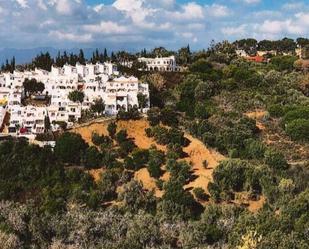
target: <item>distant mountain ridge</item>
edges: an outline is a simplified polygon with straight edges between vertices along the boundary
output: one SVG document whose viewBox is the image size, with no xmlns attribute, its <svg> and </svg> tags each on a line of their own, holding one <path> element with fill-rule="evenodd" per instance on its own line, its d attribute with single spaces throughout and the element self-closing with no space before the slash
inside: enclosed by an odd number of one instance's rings
<svg viewBox="0 0 309 249">
<path fill-rule="evenodd" d="M 71 53 L 79 53 L 80 48 L 62 49 L 58 49 L 51 47 L 39 47 L 37 48 L 22 49 L 10 48 L 6 48 L 0 49 L 0 64 L 5 63 L 6 59 L 10 61 L 15 55 L 16 64 L 19 64 L 30 63 L 35 56 L 42 52 L 44 53 L 49 52 L 52 57 L 55 57 L 59 51 L 62 53 L 66 50 L 68 54 Z M 96 49 L 97 48 L 83 48 L 84 54 L 87 59 L 91 58 L 92 54 Z M 98 48 L 100 52 L 103 52 L 104 48 Z"/>
</svg>

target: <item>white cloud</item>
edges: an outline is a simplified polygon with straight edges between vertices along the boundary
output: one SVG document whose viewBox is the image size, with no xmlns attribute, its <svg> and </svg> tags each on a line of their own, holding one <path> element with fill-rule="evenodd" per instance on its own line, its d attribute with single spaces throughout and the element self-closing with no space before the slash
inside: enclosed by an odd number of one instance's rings
<svg viewBox="0 0 309 249">
<path fill-rule="evenodd" d="M 261 0 L 242 0 L 247 4 L 255 4 L 260 3 Z"/>
<path fill-rule="evenodd" d="M 229 15 L 230 15 L 231 12 L 227 6 L 217 4 L 214 4 L 210 5 L 206 5 L 205 7 L 208 14 L 208 15 L 216 17 L 225 17 Z"/>
<path fill-rule="evenodd" d="M 146 2 L 148 2 L 153 5 L 156 6 L 162 7 L 165 8 L 173 8 L 171 7 L 175 6 L 176 2 L 176 0 L 149 0 Z"/>
<path fill-rule="evenodd" d="M 143 27 L 147 27 L 148 25 L 148 21 L 147 23 L 146 18 L 152 15 L 155 11 L 154 9 L 148 8 L 143 5 L 144 1 L 142 0 L 116 0 L 113 5 L 116 9 L 125 13 L 127 17 L 131 18 L 134 24 Z"/>
<path fill-rule="evenodd" d="M 28 8 L 29 7 L 28 4 L 27 0 L 16 0 L 17 3 L 23 8 Z"/>
<path fill-rule="evenodd" d="M 40 24 L 39 26 L 42 28 L 54 25 L 56 23 L 55 20 L 51 19 L 49 19 L 41 23 Z"/>
<path fill-rule="evenodd" d="M 61 31 L 56 30 L 54 31 L 50 31 L 48 35 L 53 39 L 56 40 L 63 40 L 76 42 L 83 43 L 87 43 L 93 41 L 92 35 L 90 34 L 77 34 Z"/>
<path fill-rule="evenodd" d="M 257 9 L 255 4 L 268 1 L 246 0 L 213 1 L 181 0 L 116 0 L 110 1 L 94 0 L 0 0 L 0 20 L 1 46 L 19 47 L 50 46 L 52 41 L 59 46 L 79 47 L 79 43 L 91 47 L 98 47 L 103 44 L 115 48 L 132 48 L 136 49 L 161 45 L 176 48 L 187 43 L 195 43 L 195 48 L 204 48 L 212 38 L 218 41 L 222 39 L 238 39 L 242 37 L 254 37 L 258 39 L 271 38 L 281 38 L 285 36 L 296 38 L 300 36 L 309 36 L 309 6 L 304 5 L 305 1 L 284 0 L 274 7 L 262 4 Z"/>
<path fill-rule="evenodd" d="M 305 13 L 297 13 L 294 19 L 290 18 L 286 20 L 266 20 L 258 27 L 257 28 L 260 32 L 264 32 L 266 33 L 280 35 L 280 34 L 301 35 L 308 33 L 309 29 L 309 14 Z"/>
<path fill-rule="evenodd" d="M 93 9 L 95 12 L 99 12 L 102 11 L 105 5 L 103 4 L 99 4 L 95 6 L 94 5 Z"/>
<path fill-rule="evenodd" d="M 282 12 L 278 11 L 267 10 L 263 10 L 261 11 L 253 12 L 251 16 L 258 19 L 263 20 L 270 18 L 275 18 L 282 17 Z"/>
<path fill-rule="evenodd" d="M 296 14 L 295 15 L 296 19 L 297 18 L 299 25 L 303 26 L 309 26 L 309 13 L 300 12 Z M 306 27 L 308 28 L 309 28 L 309 27 Z"/>
<path fill-rule="evenodd" d="M 48 9 L 44 1 L 45 0 L 37 0 L 38 6 L 39 8 L 45 11 Z"/>
<path fill-rule="evenodd" d="M 113 4 L 114 7 L 119 10 L 124 11 L 130 12 L 133 11 L 142 9 L 143 0 L 116 0 Z"/>
<path fill-rule="evenodd" d="M 300 2 L 289 2 L 291 3 L 286 3 L 281 7 L 285 10 L 298 10 L 304 7 L 304 3 Z"/>
<path fill-rule="evenodd" d="M 49 5 L 53 6 L 59 14 L 64 15 L 70 15 L 73 13 L 75 6 L 81 4 L 80 0 L 49 0 Z"/>
<path fill-rule="evenodd" d="M 59 13 L 64 14 L 70 14 L 72 10 L 72 8 L 70 4 L 69 0 L 58 0 L 56 4 L 56 8 Z"/>
<path fill-rule="evenodd" d="M 119 24 L 114 22 L 108 21 L 103 21 L 98 24 L 86 25 L 84 25 L 84 30 L 88 32 L 94 33 L 113 34 L 124 34 L 128 32 L 129 31 L 128 27 L 119 25 Z"/>
<path fill-rule="evenodd" d="M 181 11 L 172 12 L 170 13 L 172 17 L 179 19 L 191 20 L 196 19 L 202 19 L 204 18 L 203 7 L 200 5 L 194 2 L 191 2 L 187 4 L 181 6 Z"/>
<path fill-rule="evenodd" d="M 246 28 L 247 26 L 243 24 L 244 25 L 242 25 L 235 27 L 225 27 L 221 29 L 221 31 L 224 35 L 231 36 L 242 36 L 246 34 Z"/>
</svg>

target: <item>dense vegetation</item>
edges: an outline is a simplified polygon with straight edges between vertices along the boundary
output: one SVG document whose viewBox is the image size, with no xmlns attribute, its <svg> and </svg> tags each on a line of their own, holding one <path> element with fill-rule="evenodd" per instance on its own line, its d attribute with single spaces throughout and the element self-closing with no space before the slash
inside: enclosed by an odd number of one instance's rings
<svg viewBox="0 0 309 249">
<path fill-rule="evenodd" d="M 143 79 L 150 84 L 153 108 L 148 111 L 149 128 L 144 132 L 159 144 L 166 146 L 167 151 L 163 152 L 154 146 L 148 149 L 139 149 L 126 130 L 117 129 L 117 122 L 112 122 L 107 126 L 108 135 L 92 134 L 92 145 L 86 143 L 79 134 L 65 132 L 58 137 L 54 150 L 31 145 L 23 139 L 0 141 L 0 248 L 186 248 L 256 248 L 260 249 L 285 248 L 308 248 L 309 170 L 309 118 L 308 77 L 305 73 L 294 68 L 294 59 L 289 56 L 279 56 L 268 64 L 257 64 L 236 58 L 232 48 L 243 46 L 250 50 L 256 45 L 268 49 L 274 45 L 265 41 L 256 44 L 252 39 L 231 44 L 226 42 L 215 44 L 207 51 L 191 53 L 188 48 L 181 49 L 182 60 L 189 65 L 188 72 L 175 74 L 145 74 Z M 184 135 L 185 130 L 200 140 L 206 145 L 216 149 L 228 158 L 214 169 L 213 180 L 207 187 L 207 193 L 201 188 L 196 188 L 191 191 L 183 187 L 195 176 L 191 164 L 183 160 L 185 148 L 189 142 Z M 145 190 L 141 183 L 134 180 L 134 172 L 146 167 L 163 193 L 161 198 L 155 197 L 154 192 Z M 124 120 L 141 118 L 137 109 L 120 113 L 117 118 Z M 251 212 L 247 209 L 246 203 L 263 199 L 266 201 L 261 209 Z M 87 171 L 104 167 L 101 178 L 96 182 Z M 283 40 L 280 44 L 282 52 L 294 48 L 290 40 Z M 96 103 L 95 111 L 101 114 L 104 103 Z M 171 177 L 165 182 L 160 178 L 166 170 Z M 262 117 L 255 120 L 251 114 L 262 113 Z M 170 53 L 162 48 L 154 53 Z M 207 168 L 206 160 L 203 164 Z"/>
</svg>

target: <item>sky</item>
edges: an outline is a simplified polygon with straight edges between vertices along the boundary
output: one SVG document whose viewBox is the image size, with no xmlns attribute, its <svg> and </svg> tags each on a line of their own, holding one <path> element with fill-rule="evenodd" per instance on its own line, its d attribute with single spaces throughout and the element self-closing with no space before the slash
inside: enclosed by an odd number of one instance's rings
<svg viewBox="0 0 309 249">
<path fill-rule="evenodd" d="M 266 39 L 280 39 L 287 36 L 293 38 L 309 36 L 309 0 L 298 1 L 288 0 L 199 0 L 192 1 L 188 0 L 0 0 L 0 48 L 26 48 L 43 47 L 66 48 L 94 48 L 125 49 L 137 51 L 143 48 L 151 48 L 161 46 L 174 49 L 190 44 L 193 49 L 207 48 L 212 40 L 218 41 L 225 40 L 234 40 L 249 37 L 259 40 Z"/>
</svg>

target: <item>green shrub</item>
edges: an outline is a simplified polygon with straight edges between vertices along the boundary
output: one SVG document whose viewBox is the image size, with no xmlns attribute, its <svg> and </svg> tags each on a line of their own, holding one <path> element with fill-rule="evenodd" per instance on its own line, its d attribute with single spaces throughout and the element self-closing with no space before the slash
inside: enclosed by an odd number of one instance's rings
<svg viewBox="0 0 309 249">
<path fill-rule="evenodd" d="M 102 162 L 102 157 L 100 153 L 96 147 L 92 146 L 88 148 L 87 148 L 85 153 L 84 160 L 85 167 L 88 169 L 91 169 L 100 167 Z"/>
<path fill-rule="evenodd" d="M 172 127 L 177 126 L 179 122 L 178 119 L 178 115 L 175 110 L 171 107 L 166 107 L 161 110 L 161 121 L 163 125 L 171 126 Z"/>
<path fill-rule="evenodd" d="M 244 161 L 239 160 L 235 159 L 236 160 L 228 160 L 221 162 L 220 163 L 216 169 L 214 170 L 213 175 L 214 183 L 215 183 L 223 190 L 227 190 L 227 191 L 231 190 L 236 191 L 242 191 L 244 187 L 245 182 L 246 182 L 245 174 L 247 167 L 248 167 L 246 162 Z"/>
<path fill-rule="evenodd" d="M 249 139 L 245 141 L 245 156 L 250 159 L 263 159 L 266 148 L 265 147 L 260 141 L 252 139 Z"/>
<path fill-rule="evenodd" d="M 111 138 L 107 136 L 96 134 L 98 133 L 93 133 L 92 136 L 92 141 L 94 145 L 99 146 L 102 148 L 110 148 L 112 144 L 112 142 L 113 142 Z"/>
<path fill-rule="evenodd" d="M 200 103 L 196 104 L 194 113 L 196 118 L 203 119 L 208 119 L 210 117 L 210 113 L 208 105 L 203 103 Z"/>
<path fill-rule="evenodd" d="M 265 152 L 264 156 L 265 160 L 265 163 L 269 165 L 272 169 L 279 170 L 284 170 L 288 168 L 288 164 L 284 157 L 284 155 L 280 152 L 276 151 L 272 149 L 267 149 Z"/>
<path fill-rule="evenodd" d="M 88 146 L 81 136 L 81 135 L 73 133 L 64 133 L 57 139 L 55 149 L 55 154 L 62 162 L 66 163 L 75 164 L 79 165 L 84 154 Z"/>
<path fill-rule="evenodd" d="M 128 137 L 127 131 L 125 130 L 121 130 L 116 134 L 116 138 L 115 138 L 116 140 L 119 144 L 124 142 L 127 141 Z"/>
<path fill-rule="evenodd" d="M 122 109 L 118 111 L 117 115 L 117 119 L 120 120 L 137 120 L 141 118 L 140 112 L 139 112 L 137 108 L 132 108 L 127 111 Z"/>
<path fill-rule="evenodd" d="M 121 157 L 125 157 L 126 156 L 133 151 L 136 147 L 135 143 L 130 139 L 124 141 L 119 144 L 119 148 L 118 152 Z"/>
<path fill-rule="evenodd" d="M 287 134 L 294 140 L 303 141 L 309 141 L 309 119 L 295 119 L 287 124 L 285 129 Z"/>
<path fill-rule="evenodd" d="M 279 104 L 277 104 L 269 106 L 268 111 L 269 112 L 271 116 L 278 118 L 278 117 L 282 117 L 285 113 L 284 108 L 283 106 Z"/>
<path fill-rule="evenodd" d="M 193 192 L 196 198 L 200 201 L 207 201 L 209 200 L 209 196 L 206 194 L 204 189 L 200 188 L 195 188 L 194 187 Z"/>
<path fill-rule="evenodd" d="M 283 123 L 286 124 L 287 124 L 292 121 L 298 119 L 304 119 L 309 120 L 309 107 L 300 107 L 293 110 L 289 111 L 284 115 L 283 119 Z"/>
<path fill-rule="evenodd" d="M 149 151 L 149 156 L 148 167 L 147 167 L 151 177 L 158 178 L 162 175 L 163 171 L 162 173 L 161 167 L 164 163 L 165 161 L 165 157 L 164 152 L 160 151 L 155 148 L 152 147 Z"/>
<path fill-rule="evenodd" d="M 133 159 L 135 166 L 135 170 L 137 170 L 143 167 L 147 164 L 149 157 L 149 150 L 145 149 L 136 148 L 132 151 L 131 155 Z"/>
<path fill-rule="evenodd" d="M 147 120 L 148 120 L 150 125 L 153 126 L 159 125 L 160 123 L 161 116 L 160 109 L 156 107 L 149 109 L 147 113 Z"/>
<path fill-rule="evenodd" d="M 114 138 L 115 135 L 117 131 L 117 124 L 114 122 L 112 122 L 108 124 L 107 130 L 109 134 L 110 137 L 113 138 Z"/>
<path fill-rule="evenodd" d="M 191 65 L 189 69 L 191 71 L 189 72 L 206 73 L 211 71 L 213 67 L 211 63 L 204 59 L 200 59 L 198 60 Z"/>
<path fill-rule="evenodd" d="M 161 179 L 157 179 L 156 182 L 156 186 L 157 186 L 159 190 L 162 190 L 164 186 L 164 181 Z"/>
<path fill-rule="evenodd" d="M 276 70 L 281 71 L 287 70 L 290 71 L 294 69 L 294 63 L 298 58 L 295 56 L 276 56 L 271 59 L 271 64 L 275 66 Z"/>
</svg>

